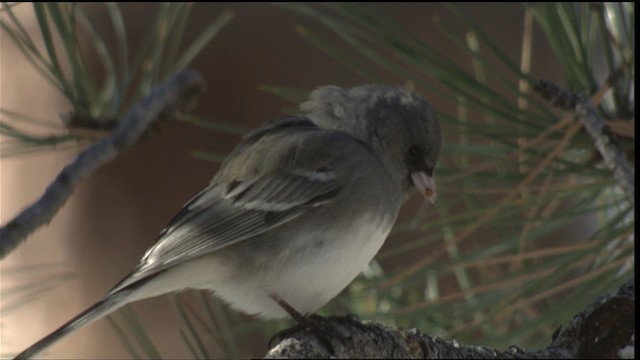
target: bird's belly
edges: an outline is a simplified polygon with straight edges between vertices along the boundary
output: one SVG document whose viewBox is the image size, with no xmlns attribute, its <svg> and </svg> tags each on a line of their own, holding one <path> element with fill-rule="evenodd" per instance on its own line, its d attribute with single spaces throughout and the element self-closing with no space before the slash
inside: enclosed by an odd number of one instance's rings
<svg viewBox="0 0 640 360">
<path fill-rule="evenodd" d="M 268 296 L 272 294 L 276 294 L 299 312 L 305 314 L 314 312 L 327 303 L 348 285 L 366 266 L 380 249 L 392 226 L 392 222 L 376 220 L 366 217 L 354 223 L 345 231 L 312 231 L 303 236 L 313 237 L 312 241 L 305 240 L 304 251 L 300 252 L 293 245 L 289 254 L 284 253 L 273 261 L 271 265 L 263 266 L 262 270 L 248 273 L 240 278 L 235 278 L 220 282 L 212 290 L 234 308 L 250 314 L 255 314 L 265 318 L 281 318 L 289 315 Z M 309 243 L 316 244 L 310 248 Z"/>
</svg>

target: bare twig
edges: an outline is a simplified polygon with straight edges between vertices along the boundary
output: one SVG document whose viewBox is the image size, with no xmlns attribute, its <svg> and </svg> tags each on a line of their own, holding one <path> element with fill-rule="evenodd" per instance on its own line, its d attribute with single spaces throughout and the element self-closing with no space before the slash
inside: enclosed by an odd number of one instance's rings
<svg viewBox="0 0 640 360">
<path fill-rule="evenodd" d="M 625 155 L 615 139 L 610 132 L 606 131 L 605 123 L 601 116 L 596 111 L 591 99 L 579 96 L 548 81 L 541 80 L 535 88 L 545 99 L 552 101 L 552 105 L 568 110 L 574 111 L 576 117 L 582 124 L 593 139 L 596 148 L 604 160 L 605 164 L 613 173 L 614 178 L 616 179 L 632 204 L 634 204 L 635 198 L 635 172 L 626 160 Z M 607 91 L 620 75 L 620 71 L 612 74 L 603 89 Z"/>
<path fill-rule="evenodd" d="M 605 131 L 605 124 L 602 118 L 598 114 L 588 99 L 576 106 L 576 115 L 593 139 L 596 148 L 604 159 L 605 164 L 613 173 L 614 178 L 616 179 L 632 204 L 634 204 L 635 198 L 635 173 L 627 161 L 624 153 L 613 136 L 609 133 Z"/>
<path fill-rule="evenodd" d="M 200 74 L 191 70 L 184 70 L 154 89 L 143 99 L 131 107 L 110 137 L 105 138 L 97 142 L 81 153 L 59 173 L 55 180 L 50 184 L 40 199 L 24 210 L 0 229 L 0 260 L 7 255 L 26 239 L 28 235 L 41 226 L 49 222 L 71 195 L 76 186 L 98 168 L 116 157 L 120 152 L 136 143 L 155 120 L 181 108 L 191 102 L 194 96 L 201 91 L 204 85 L 204 80 Z"/>
<path fill-rule="evenodd" d="M 300 330 L 294 332 L 267 353 L 266 358 L 440 358 L 474 358 L 478 359 L 513 358 L 565 358 L 609 358 L 618 357 L 619 352 L 631 343 L 635 330 L 635 280 L 631 279 L 619 289 L 617 293 L 598 298 L 595 302 L 573 318 L 563 331 L 558 330 L 548 347 L 539 351 L 525 350 L 512 346 L 504 350 L 480 346 L 469 346 L 463 345 L 454 340 L 446 341 L 433 336 L 427 335 L 416 329 L 407 330 L 389 327 L 378 323 L 353 320 L 347 321 L 340 317 L 328 318 L 327 323 L 336 330 L 335 335 L 321 340 L 309 330 Z M 333 349 L 326 349 L 329 344 Z"/>
<path fill-rule="evenodd" d="M 561 109 L 570 111 L 575 109 L 576 105 L 585 99 L 570 91 L 561 88 L 549 81 L 543 80 L 539 80 L 537 84 L 534 86 L 534 90 L 540 94 L 545 99 L 551 102 L 552 105 Z"/>
</svg>

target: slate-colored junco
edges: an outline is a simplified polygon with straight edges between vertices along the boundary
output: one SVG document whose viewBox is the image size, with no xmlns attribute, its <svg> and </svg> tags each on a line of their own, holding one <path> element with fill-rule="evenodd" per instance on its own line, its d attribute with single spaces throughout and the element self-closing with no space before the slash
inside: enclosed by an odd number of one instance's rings
<svg viewBox="0 0 640 360">
<path fill-rule="evenodd" d="M 189 201 L 161 233 L 155 245 L 147 251 L 139 265 L 100 301 L 21 353 L 16 358 L 30 358 L 69 333 L 102 317 L 130 302 L 188 288 L 210 290 L 237 310 L 267 318 L 287 317 L 287 306 L 302 314 L 311 314 L 332 299 L 358 275 L 379 250 L 396 219 L 400 207 L 412 186 L 433 203 L 436 197 L 434 176 L 441 140 L 439 125 L 431 107 L 422 96 L 401 87 L 381 85 L 365 85 L 349 89 L 329 86 L 317 88 L 299 108 L 308 115 L 281 119 L 252 132 L 233 150 L 209 185 Z"/>
</svg>

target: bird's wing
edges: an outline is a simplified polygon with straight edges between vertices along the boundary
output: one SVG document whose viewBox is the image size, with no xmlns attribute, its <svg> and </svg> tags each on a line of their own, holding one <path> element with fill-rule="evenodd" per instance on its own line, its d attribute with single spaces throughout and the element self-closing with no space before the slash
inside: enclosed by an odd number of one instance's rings
<svg viewBox="0 0 640 360">
<path fill-rule="evenodd" d="M 147 251 L 141 262 L 131 274 L 112 289 L 113 293 L 172 266 L 261 234 L 290 221 L 313 208 L 330 203 L 343 188 L 345 181 L 333 171 L 339 160 L 341 151 L 340 144 L 345 142 L 344 135 L 336 135 L 336 144 L 332 143 L 333 132 L 317 128 L 311 121 L 305 118 L 287 118 L 249 134 L 230 155 L 210 185 L 190 200 L 161 233 L 155 245 Z M 309 156 L 309 144 L 318 144 L 318 140 L 327 147 L 316 149 L 313 157 Z"/>
</svg>

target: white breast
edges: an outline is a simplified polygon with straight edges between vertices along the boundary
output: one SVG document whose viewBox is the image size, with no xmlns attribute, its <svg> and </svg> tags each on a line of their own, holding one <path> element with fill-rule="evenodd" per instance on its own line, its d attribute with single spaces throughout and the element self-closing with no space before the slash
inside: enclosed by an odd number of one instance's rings
<svg viewBox="0 0 640 360">
<path fill-rule="evenodd" d="M 277 294 L 301 314 L 313 313 L 332 299 L 350 283 L 369 263 L 383 244 L 392 226 L 389 222 L 365 218 L 355 222 L 347 233 L 336 234 L 317 231 L 305 235 L 313 237 L 324 237 L 326 245 L 295 261 L 276 267 L 273 271 L 265 270 L 241 281 L 219 283 L 213 291 L 233 307 L 249 314 L 256 314 L 265 318 L 280 318 L 289 316 L 267 295 L 272 292 Z"/>
<path fill-rule="evenodd" d="M 282 254 L 281 259 L 274 259 L 260 271 L 241 272 L 233 269 L 236 263 L 228 267 L 220 258 L 206 256 L 186 262 L 163 273 L 134 293 L 130 299 L 135 300 L 158 295 L 170 291 L 177 291 L 189 288 L 208 289 L 227 302 L 232 307 L 243 312 L 267 318 L 283 318 L 289 315 L 269 297 L 269 293 L 275 293 L 300 313 L 305 314 L 313 313 L 328 302 L 353 281 L 372 259 L 379 250 L 392 227 L 392 222 L 365 216 L 358 221 L 354 221 L 347 231 L 317 229 L 303 236 L 317 239 L 300 238 L 292 241 L 292 253 L 299 253 L 295 257 Z M 317 243 L 323 239 L 323 245 L 310 249 L 308 243 Z M 299 255 L 300 248 L 308 252 L 303 255 Z"/>
</svg>

